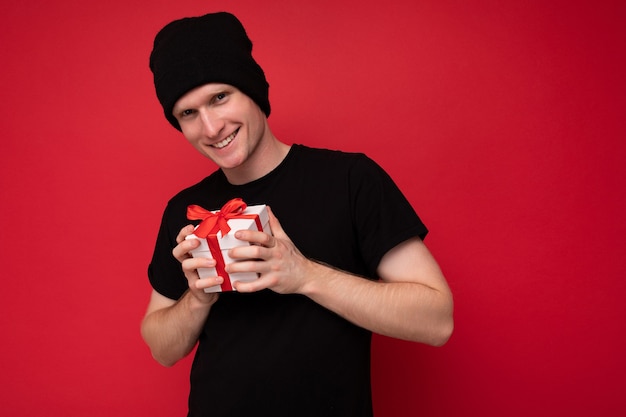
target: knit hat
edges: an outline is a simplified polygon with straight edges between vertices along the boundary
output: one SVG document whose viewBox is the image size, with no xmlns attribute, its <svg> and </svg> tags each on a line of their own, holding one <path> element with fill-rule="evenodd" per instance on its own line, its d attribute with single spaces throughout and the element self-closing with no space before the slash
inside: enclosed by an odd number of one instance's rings
<svg viewBox="0 0 626 417">
<path fill-rule="evenodd" d="M 242 24 L 233 14 L 220 12 L 197 17 L 190 17 L 174 21 L 165 26 L 155 37 L 153 49 L 150 56 L 150 68 L 154 76 L 154 82 L 157 96 L 163 108 L 165 117 L 176 129 L 182 130 L 172 112 L 173 108 L 177 100 L 189 91 L 204 84 L 215 82 L 228 84 L 237 88 L 252 99 L 268 117 L 271 111 L 268 95 L 269 86 L 262 69 L 252 57 L 252 42 L 248 37 Z"/>
</svg>

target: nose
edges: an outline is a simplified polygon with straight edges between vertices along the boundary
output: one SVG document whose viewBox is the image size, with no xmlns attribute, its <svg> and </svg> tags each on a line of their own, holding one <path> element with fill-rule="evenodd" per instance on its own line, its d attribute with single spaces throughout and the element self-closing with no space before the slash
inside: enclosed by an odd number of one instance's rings
<svg viewBox="0 0 626 417">
<path fill-rule="evenodd" d="M 224 122 L 219 117 L 209 110 L 201 112 L 202 128 L 203 134 L 210 138 L 218 137 L 220 133 L 224 126 Z"/>
</svg>

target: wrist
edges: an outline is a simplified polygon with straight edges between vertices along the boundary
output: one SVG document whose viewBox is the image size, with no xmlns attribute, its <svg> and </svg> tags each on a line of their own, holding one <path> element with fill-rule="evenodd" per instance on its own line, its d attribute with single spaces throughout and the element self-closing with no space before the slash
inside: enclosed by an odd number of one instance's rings
<svg viewBox="0 0 626 417">
<path fill-rule="evenodd" d="M 311 298 L 315 298 L 315 295 L 322 292 L 322 287 L 330 278 L 331 273 L 334 271 L 334 268 L 323 262 L 313 259 L 307 259 L 307 266 L 305 269 L 305 278 L 300 293 Z"/>
<path fill-rule="evenodd" d="M 210 309 L 213 304 L 217 301 L 218 297 L 218 293 L 204 293 L 204 290 L 193 290 L 189 289 L 184 299 L 188 309 L 192 312 L 204 312 Z"/>
</svg>

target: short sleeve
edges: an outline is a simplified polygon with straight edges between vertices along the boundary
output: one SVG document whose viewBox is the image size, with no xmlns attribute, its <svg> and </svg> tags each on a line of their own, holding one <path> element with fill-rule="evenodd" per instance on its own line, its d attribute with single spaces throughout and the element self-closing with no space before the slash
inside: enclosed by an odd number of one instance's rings
<svg viewBox="0 0 626 417">
<path fill-rule="evenodd" d="M 413 237 L 417 236 L 423 239 L 429 231 L 418 216 L 413 208 L 392 179 L 379 165 L 363 154 L 359 154 L 350 170 L 350 186 L 353 205 L 351 209 L 359 242 L 361 251 L 371 274 L 375 276 L 378 265 L 385 254 L 395 246 Z"/>
<path fill-rule="evenodd" d="M 170 225 L 168 220 L 171 216 L 172 207 L 168 205 L 163 215 L 151 261 L 148 267 L 148 274 L 149 280 L 154 290 L 166 297 L 176 300 L 180 298 L 188 288 L 187 281 L 183 273 L 180 262 L 173 256 L 172 251 L 176 244 L 176 236 L 180 229 Z"/>
</svg>

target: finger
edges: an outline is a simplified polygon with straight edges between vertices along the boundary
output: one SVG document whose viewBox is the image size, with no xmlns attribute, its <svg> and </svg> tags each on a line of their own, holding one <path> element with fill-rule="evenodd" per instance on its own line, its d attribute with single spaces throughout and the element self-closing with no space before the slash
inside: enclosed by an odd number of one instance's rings
<svg viewBox="0 0 626 417">
<path fill-rule="evenodd" d="M 199 290 L 203 290 L 217 285 L 221 285 L 224 281 L 223 277 L 218 276 L 214 276 L 216 277 L 207 277 L 193 281 L 192 285 L 197 289 Z"/>
<path fill-rule="evenodd" d="M 192 250 L 197 248 L 200 244 L 199 239 L 183 239 L 172 251 L 173 256 L 178 260 L 182 262 L 185 259 L 192 256 L 188 253 Z"/>
<path fill-rule="evenodd" d="M 238 230 L 234 235 L 237 239 L 248 242 L 254 245 L 258 245 L 266 247 L 271 247 L 275 245 L 275 239 L 270 235 L 266 233 L 261 231 L 251 230 Z"/>
<path fill-rule="evenodd" d="M 187 274 L 192 273 L 196 275 L 196 270 L 200 268 L 214 268 L 216 265 L 216 260 L 211 258 L 206 258 L 200 257 L 196 258 L 190 257 L 192 258 L 187 258 L 182 261 L 182 267 L 183 271 Z"/>
<path fill-rule="evenodd" d="M 260 258 L 252 259 L 254 258 L 241 258 L 241 260 L 237 260 L 236 262 L 232 262 L 225 265 L 225 270 L 228 274 L 239 273 L 246 273 L 253 272 L 259 274 L 263 274 L 269 272 L 271 267 L 266 261 L 260 260 Z"/>
<path fill-rule="evenodd" d="M 192 225 L 187 225 L 181 229 L 176 238 L 176 242 L 179 244 L 184 241 L 187 235 L 192 234 L 194 230 L 194 226 Z"/>
<path fill-rule="evenodd" d="M 260 291 L 269 288 L 271 284 L 270 280 L 260 278 L 254 281 L 246 282 L 237 281 L 233 283 L 234 289 L 238 292 L 244 293 L 248 293 Z"/>
<path fill-rule="evenodd" d="M 267 260 L 272 257 L 272 253 L 271 248 L 257 244 L 252 245 L 247 245 L 235 247 L 228 251 L 228 257 L 235 260 L 252 260 L 256 259 L 263 260 Z"/>
</svg>

